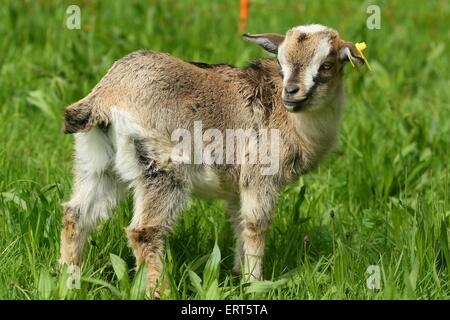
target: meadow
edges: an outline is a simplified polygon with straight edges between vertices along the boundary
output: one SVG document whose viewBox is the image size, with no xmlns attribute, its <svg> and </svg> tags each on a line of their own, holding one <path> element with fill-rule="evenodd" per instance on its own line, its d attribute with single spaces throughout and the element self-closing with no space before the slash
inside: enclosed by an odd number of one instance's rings
<svg viewBox="0 0 450 320">
<path fill-rule="evenodd" d="M 268 233 L 265 261 L 265 281 L 249 285 L 232 273 L 233 236 L 222 203 L 195 200 L 179 220 L 168 241 L 164 261 L 169 287 L 162 295 L 166 299 L 450 299 L 450 205 L 449 201 L 450 97 L 448 67 L 450 1 L 353 1 L 251 0 L 248 22 L 245 31 L 253 33 L 274 32 L 283 33 L 292 26 L 319 22 L 337 29 L 345 40 L 368 43 L 366 55 L 374 71 L 346 68 L 347 102 L 337 149 L 312 172 L 286 188 L 280 196 L 273 226 Z M 130 195 L 89 239 L 82 268 L 80 289 L 68 289 L 67 270 L 58 268 L 60 233 L 62 227 L 60 203 L 71 195 L 73 137 L 61 132 L 63 107 L 85 96 L 117 59 L 130 52 L 143 48 L 167 52 L 186 60 L 244 66 L 256 58 L 269 57 L 263 50 L 241 39 L 238 0 L 210 1 L 31 1 L 1 0 L 0 15 L 0 299 L 138 299 L 144 297 L 142 270 L 135 270 L 134 258 L 128 246 L 124 230 L 133 215 Z M 66 29 L 66 9 L 72 3 L 81 7 L 81 30 Z M 368 4 L 377 4 L 381 10 L 381 28 L 370 30 L 366 25 Z M 367 288 L 368 270 L 380 269 L 379 289 Z"/>
</svg>

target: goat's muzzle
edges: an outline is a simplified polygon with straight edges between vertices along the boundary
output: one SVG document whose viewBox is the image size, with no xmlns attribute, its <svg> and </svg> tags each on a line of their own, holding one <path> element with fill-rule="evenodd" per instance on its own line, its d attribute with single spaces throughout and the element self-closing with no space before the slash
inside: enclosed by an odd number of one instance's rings
<svg viewBox="0 0 450 320">
<path fill-rule="evenodd" d="M 305 108 L 309 100 L 309 98 L 308 96 L 304 97 L 305 98 L 294 100 L 288 100 L 284 99 L 283 102 L 284 107 L 290 112 L 296 112 L 300 111 Z"/>
</svg>

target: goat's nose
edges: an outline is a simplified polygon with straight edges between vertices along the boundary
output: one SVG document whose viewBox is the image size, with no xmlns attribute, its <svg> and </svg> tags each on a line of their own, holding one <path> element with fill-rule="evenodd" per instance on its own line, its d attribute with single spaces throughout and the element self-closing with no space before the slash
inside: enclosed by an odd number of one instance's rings
<svg viewBox="0 0 450 320">
<path fill-rule="evenodd" d="M 292 85 L 294 86 L 288 86 L 283 90 L 285 90 L 285 94 L 294 94 L 298 92 L 299 90 L 299 86 L 298 86 Z"/>
</svg>

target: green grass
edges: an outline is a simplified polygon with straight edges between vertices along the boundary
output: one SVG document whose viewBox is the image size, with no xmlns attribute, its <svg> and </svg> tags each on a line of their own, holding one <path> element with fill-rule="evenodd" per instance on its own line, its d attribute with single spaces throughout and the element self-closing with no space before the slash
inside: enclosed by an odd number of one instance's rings
<svg viewBox="0 0 450 320">
<path fill-rule="evenodd" d="M 446 1 L 381 1 L 381 30 L 367 30 L 366 25 L 366 7 L 373 1 L 274 1 L 252 0 L 247 32 L 283 32 L 295 25 L 316 22 L 336 28 L 346 40 L 368 42 L 367 56 L 374 70 L 371 74 L 365 69 L 360 73 L 347 66 L 347 101 L 338 149 L 316 169 L 283 192 L 277 207 L 274 224 L 267 236 L 265 276 L 269 281 L 248 286 L 231 274 L 233 246 L 232 234 L 221 203 L 195 200 L 179 221 L 168 241 L 165 262 L 170 289 L 163 296 L 169 299 L 217 298 L 237 299 L 450 299 L 449 202 L 450 97 L 448 67 L 450 2 Z M 65 29 L 66 6 L 76 1 L 63 2 L 3 0 L 0 9 L 0 213 L 0 299 L 110 299 L 142 297 L 142 273 L 134 271 L 134 259 L 127 245 L 124 230 L 131 218 L 131 197 L 122 204 L 111 220 L 104 223 L 92 236 L 86 249 L 80 290 L 67 290 L 67 272 L 58 269 L 59 236 L 62 225 L 60 203 L 70 195 L 72 137 L 61 133 L 63 108 L 87 94 L 115 60 L 129 52 L 142 48 L 164 51 L 185 59 L 214 63 L 225 62 L 241 66 L 265 54 L 257 47 L 241 40 L 238 28 L 239 1 L 81 1 L 82 30 Z M 370 290 L 366 288 L 367 269 L 371 264 L 381 267 L 381 290 Z"/>
</svg>

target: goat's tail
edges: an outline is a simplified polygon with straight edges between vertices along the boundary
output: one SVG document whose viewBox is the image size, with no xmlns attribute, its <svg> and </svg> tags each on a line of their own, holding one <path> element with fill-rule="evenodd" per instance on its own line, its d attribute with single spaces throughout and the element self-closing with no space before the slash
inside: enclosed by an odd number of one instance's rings
<svg viewBox="0 0 450 320">
<path fill-rule="evenodd" d="M 80 132 L 86 132 L 90 130 L 97 125 L 101 127 L 106 127 L 110 122 L 110 115 L 106 112 L 100 108 L 96 107 L 94 99 L 89 99 L 88 97 L 66 107 L 64 114 L 64 125 L 63 132 L 69 134 Z"/>
</svg>

